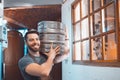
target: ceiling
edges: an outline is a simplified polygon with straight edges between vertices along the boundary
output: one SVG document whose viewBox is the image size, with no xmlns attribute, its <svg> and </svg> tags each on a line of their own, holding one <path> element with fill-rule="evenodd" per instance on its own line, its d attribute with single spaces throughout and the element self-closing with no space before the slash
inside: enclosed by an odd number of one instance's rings
<svg viewBox="0 0 120 80">
<path fill-rule="evenodd" d="M 64 0 L 4 0 L 4 7 L 12 7 L 25 6 L 30 6 L 43 5 L 49 5 L 62 4 L 62 1 Z"/>
<path fill-rule="evenodd" d="M 31 28 L 35 28 L 36 30 L 38 22 L 43 21 L 60 21 L 61 19 L 61 8 L 62 0 L 4 0 L 4 19 L 8 21 L 8 26 L 9 24 L 8 28 L 15 29 Z"/>
</svg>

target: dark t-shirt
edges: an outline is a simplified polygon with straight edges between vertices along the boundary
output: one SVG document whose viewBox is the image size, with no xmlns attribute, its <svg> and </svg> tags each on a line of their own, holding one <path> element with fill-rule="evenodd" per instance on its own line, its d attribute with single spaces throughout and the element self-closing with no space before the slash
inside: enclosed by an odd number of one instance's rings
<svg viewBox="0 0 120 80">
<path fill-rule="evenodd" d="M 40 77 L 30 75 L 25 72 L 25 70 L 26 66 L 32 63 L 36 63 L 40 64 L 40 65 L 46 61 L 47 57 L 46 56 L 41 54 L 40 57 L 35 57 L 31 56 L 28 54 L 26 55 L 20 59 L 18 63 L 19 67 L 19 68 L 24 79 L 25 80 L 41 80 Z"/>
</svg>

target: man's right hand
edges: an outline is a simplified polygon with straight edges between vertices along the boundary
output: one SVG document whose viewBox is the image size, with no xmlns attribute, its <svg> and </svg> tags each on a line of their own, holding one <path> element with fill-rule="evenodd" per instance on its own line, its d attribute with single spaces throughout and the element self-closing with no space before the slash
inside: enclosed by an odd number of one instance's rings
<svg viewBox="0 0 120 80">
<path fill-rule="evenodd" d="M 50 49 L 51 50 L 47 53 L 46 54 L 47 56 L 53 58 L 53 60 L 58 53 L 59 55 L 60 47 L 61 46 L 55 46 L 57 47 L 53 48 L 53 44 L 52 42 Z"/>
</svg>

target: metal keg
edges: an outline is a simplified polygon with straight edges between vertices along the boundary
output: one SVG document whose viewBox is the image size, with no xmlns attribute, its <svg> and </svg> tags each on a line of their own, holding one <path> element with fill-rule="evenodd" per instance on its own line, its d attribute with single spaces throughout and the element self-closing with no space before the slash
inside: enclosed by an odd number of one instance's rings
<svg viewBox="0 0 120 80">
<path fill-rule="evenodd" d="M 42 21 L 38 23 L 38 29 L 37 29 L 40 34 L 40 38 L 41 44 L 40 51 L 43 52 L 49 52 L 51 44 L 53 43 L 53 48 L 54 48 L 59 45 L 61 47 L 60 52 L 60 54 L 62 54 L 64 50 L 65 42 L 65 27 L 61 22 L 53 21 Z"/>
</svg>

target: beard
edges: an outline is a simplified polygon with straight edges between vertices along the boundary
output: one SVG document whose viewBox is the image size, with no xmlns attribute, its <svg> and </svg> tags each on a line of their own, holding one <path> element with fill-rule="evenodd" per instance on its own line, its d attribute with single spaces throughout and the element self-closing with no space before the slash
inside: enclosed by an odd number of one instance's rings
<svg viewBox="0 0 120 80">
<path fill-rule="evenodd" d="M 40 47 L 40 45 L 38 44 L 33 44 L 35 45 L 30 45 L 32 46 L 28 45 L 29 50 L 33 51 L 31 52 L 36 52 L 40 51 Z M 32 48 L 36 45 L 38 45 L 39 47 L 39 48 Z"/>
</svg>

